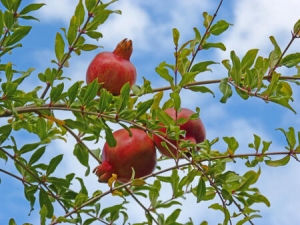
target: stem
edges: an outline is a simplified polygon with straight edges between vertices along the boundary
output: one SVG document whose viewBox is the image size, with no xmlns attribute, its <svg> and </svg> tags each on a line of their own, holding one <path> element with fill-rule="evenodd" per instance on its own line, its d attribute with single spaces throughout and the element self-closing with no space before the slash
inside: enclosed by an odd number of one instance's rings
<svg viewBox="0 0 300 225">
<path fill-rule="evenodd" d="M 159 224 L 156 220 L 151 214 L 149 210 L 139 201 L 127 186 L 125 186 L 125 189 L 131 196 L 143 209 L 153 220 L 155 223 L 156 224 L 158 225 Z"/>
<path fill-rule="evenodd" d="M 299 38 L 298 32 L 299 34 L 300 30 L 299 28 L 298 31 L 294 33 L 292 33 L 292 37 L 291 39 L 284 50 L 276 63 L 274 67 L 270 69 L 269 73 L 268 73 L 270 78 L 272 78 L 273 73 L 279 65 L 279 64 L 283 57 L 286 53 L 287 51 L 290 47 L 296 38 Z"/>
<path fill-rule="evenodd" d="M 201 47 L 206 38 L 206 37 L 209 33 L 209 30 L 218 13 L 219 10 L 223 2 L 223 0 L 221 0 L 214 14 L 212 19 L 209 24 L 200 42 L 197 47 L 195 52 L 192 57 L 190 63 L 188 67 L 187 72 L 190 71 L 192 65 L 196 57 L 196 56 L 201 49 Z"/>
<path fill-rule="evenodd" d="M 93 17 L 93 13 L 89 11 L 88 16 L 84 24 L 80 30 L 78 35 L 72 44 L 69 48 L 67 53 L 61 62 L 59 62 L 59 63 L 55 77 L 55 79 L 60 72 L 69 58 L 72 52 L 73 52 L 76 45 L 82 35 L 83 33 L 84 35 L 84 31 L 87 25 Z M 43 100 L 48 91 L 51 86 L 51 83 L 47 82 L 46 88 L 45 89 L 42 94 L 40 98 Z M 100 5 L 101 0 L 98 0 L 95 5 L 96 7 L 99 3 Z"/>
<path fill-rule="evenodd" d="M 67 126 L 66 125 L 62 125 L 75 139 L 78 143 L 82 144 L 87 150 L 90 155 L 95 159 L 96 159 L 96 162 L 97 160 L 100 165 L 103 162 L 90 150 L 80 138 L 79 136 L 74 133 L 72 129 L 71 129 Z"/>
<path fill-rule="evenodd" d="M 47 190 L 48 194 L 49 195 L 55 199 L 64 210 L 67 214 L 69 212 L 67 208 L 65 207 L 63 202 L 60 201 L 59 197 L 57 197 L 47 185 L 46 183 L 33 173 L 29 170 L 29 168 L 19 161 L 16 157 L 12 155 L 2 148 L 0 146 L 0 151 L 1 151 L 7 155 L 10 158 L 17 164 L 23 168 L 31 177 L 35 179 L 38 184 L 40 184 Z M 22 181 L 22 183 L 28 183 L 27 181 L 14 175 L 12 175 L 14 178 L 18 178 L 17 179 Z M 5 172 L 5 173 L 10 175 L 12 174 L 10 174 Z M 4 172 L 2 169 L 1 171 Z"/>
</svg>

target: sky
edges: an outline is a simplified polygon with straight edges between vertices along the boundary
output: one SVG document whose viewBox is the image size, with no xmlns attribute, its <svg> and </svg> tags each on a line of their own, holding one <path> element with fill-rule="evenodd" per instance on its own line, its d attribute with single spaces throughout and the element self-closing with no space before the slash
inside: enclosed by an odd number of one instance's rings
<svg viewBox="0 0 300 225">
<path fill-rule="evenodd" d="M 118 9 L 122 10 L 122 15 L 115 14 L 111 15 L 105 24 L 99 27 L 99 31 L 103 33 L 103 38 L 98 41 L 89 41 L 104 48 L 90 52 L 84 52 L 80 57 L 73 55 L 70 61 L 70 67 L 64 70 L 64 75 L 73 79 L 64 83 L 66 87 L 78 80 L 85 80 L 85 72 L 89 63 L 96 54 L 101 51 L 112 51 L 118 42 L 124 38 L 132 39 L 134 49 L 131 61 L 136 66 L 138 74 L 137 84 L 142 85 L 142 77 L 149 79 L 154 88 L 162 87 L 168 84 L 155 73 L 155 67 L 162 61 L 174 63 L 173 53 L 172 28 L 176 27 L 180 32 L 180 44 L 194 37 L 193 27 L 198 27 L 203 34 L 202 15 L 204 11 L 213 14 L 220 1 L 215 0 L 190 0 L 182 1 L 178 0 L 166 1 L 120 0 L 112 5 L 110 9 Z M 220 103 L 221 96 L 217 85 L 209 85 L 216 95 L 182 92 L 182 107 L 194 109 L 198 106 L 201 110 L 201 118 L 206 128 L 208 140 L 220 137 L 220 142 L 216 144 L 215 148 L 221 151 L 226 151 L 226 145 L 221 141 L 224 136 L 234 136 L 240 144 L 239 152 L 252 152 L 247 146 L 253 141 L 253 134 L 259 135 L 263 140 L 272 141 L 271 151 L 283 151 L 286 144 L 284 136 L 276 128 L 282 128 L 286 130 L 292 125 L 297 132 L 300 124 L 299 115 L 273 103 L 266 103 L 257 98 L 251 98 L 247 101 L 243 100 L 234 92 L 233 97 L 225 104 Z M 273 47 L 268 37 L 273 35 L 283 50 L 291 38 L 291 31 L 295 22 L 299 19 L 299 10 L 300 4 L 298 0 L 291 0 L 287 2 L 279 0 L 224 0 L 216 20 L 224 19 L 233 25 L 223 34 L 214 39 L 224 43 L 227 47 L 227 51 L 213 50 L 200 52 L 196 60 L 211 60 L 219 62 L 230 57 L 230 51 L 234 50 L 241 58 L 249 49 L 260 48 L 259 55 L 267 57 Z M 73 0 L 41 0 L 36 2 L 43 2 L 47 5 L 34 14 L 41 22 L 32 21 L 33 29 L 23 42 L 23 47 L 15 50 L 12 54 L 4 57 L 3 62 L 12 61 L 17 69 L 26 70 L 31 67 L 36 68 L 30 81 L 24 84 L 24 88 L 29 90 L 37 85 L 43 85 L 37 78 L 38 73 L 42 72 L 48 67 L 53 67 L 51 60 L 55 58 L 54 49 L 55 32 L 61 32 L 60 27 L 67 27 L 77 2 Z M 253 221 L 257 225 L 268 224 L 276 225 L 287 224 L 298 224 L 300 220 L 299 208 L 300 204 L 296 193 L 300 191 L 300 182 L 298 178 L 300 164 L 291 160 L 286 167 L 271 168 L 261 163 L 262 174 L 256 186 L 271 202 L 270 209 L 262 204 L 256 205 L 263 217 Z M 19 182 L 4 174 L 0 174 L 1 183 L 0 188 L 1 197 L 0 220 L 7 224 L 10 217 L 15 217 L 18 225 L 27 222 L 38 225 L 39 221 L 38 206 L 28 217 L 29 209 L 29 203 L 23 198 L 23 187 Z M 78 165 L 72 153 L 75 141 L 69 134 L 67 143 L 60 141 L 55 141 L 47 149 L 49 157 L 64 153 L 63 166 L 57 169 L 56 174 L 73 172 L 84 178 L 91 194 L 99 188 L 105 188 L 105 184 L 99 184 L 93 174 L 84 177 L 85 168 Z M 212 225 L 221 222 L 222 215 L 206 207 L 213 202 L 196 204 L 195 199 L 188 197 L 183 208 L 180 218 L 180 222 L 187 222 L 190 216 L 197 225 L 205 219 Z M 200 79 L 219 79 L 227 76 L 227 70 L 220 64 L 211 66 L 212 72 L 204 73 Z M 28 143 L 36 138 L 21 131 L 15 135 L 19 146 Z M 135 205 L 128 211 L 131 223 L 139 221 L 139 215 L 143 215 L 143 211 Z M 228 169 L 243 174 L 247 169 L 240 160 L 235 164 L 228 164 Z M 299 87 L 294 86 L 294 102 L 292 106 L 296 111 L 300 110 Z M 300 43 L 297 39 L 287 53 L 299 51 Z M 12 163 L 0 161 L 0 167 L 8 170 L 13 168 Z M 294 75 L 296 71 L 292 70 L 280 69 L 284 75 Z M 103 142 L 95 144 L 88 143 L 92 149 L 102 148 Z M 116 197 L 104 197 L 111 203 L 121 201 Z M 55 115 L 60 118 L 68 118 L 69 114 L 59 112 Z M 91 161 L 91 168 L 97 165 L 96 161 Z M 7 119 L 0 119 L 1 124 L 7 123 Z M 78 188 L 78 182 L 73 185 Z"/>
</svg>

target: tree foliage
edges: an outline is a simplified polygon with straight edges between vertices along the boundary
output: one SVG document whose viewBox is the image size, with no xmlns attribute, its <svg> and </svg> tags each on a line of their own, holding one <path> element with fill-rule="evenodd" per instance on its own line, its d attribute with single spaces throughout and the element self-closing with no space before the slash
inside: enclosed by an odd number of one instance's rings
<svg viewBox="0 0 300 225">
<path fill-rule="evenodd" d="M 300 76 L 299 71 L 300 53 L 287 54 L 287 51 L 300 34 L 300 21 L 296 22 L 288 45 L 283 48 L 278 45 L 275 37 L 270 37 L 273 48 L 268 57 L 260 56 L 258 49 L 251 49 L 241 58 L 232 50 L 229 57 L 221 62 L 209 61 L 198 61 L 197 56 L 200 51 L 214 49 L 222 52 L 227 48 L 223 43 L 215 41 L 232 25 L 223 19 L 217 20 L 218 11 L 222 5 L 222 0 L 213 15 L 203 12 L 203 24 L 194 29 L 194 36 L 189 40 L 180 40 L 180 30 L 173 28 L 174 63 L 161 62 L 155 69 L 157 75 L 169 83 L 168 87 L 153 88 L 150 81 L 145 77 L 142 86 L 135 85 L 131 91 L 129 85 L 124 85 L 119 96 L 114 96 L 104 89 L 97 96 L 100 86 L 96 81 L 87 85 L 81 80 L 77 81 L 63 75 L 71 57 L 80 57 L 81 51 L 93 51 L 99 47 L 90 42 L 102 38 L 99 28 L 111 15 L 122 11 L 109 9 L 112 4 L 118 6 L 117 1 L 104 2 L 97 0 L 79 0 L 68 27 L 62 28 L 55 34 L 53 67 L 46 68 L 38 76 L 37 86 L 31 90 L 23 90 L 22 87 L 33 74 L 34 68 L 29 68 L 25 71 L 19 71 L 15 61 L 0 65 L 0 117 L 7 117 L 6 123 L 0 126 L 0 159 L 6 162 L 13 161 L 16 170 L 12 171 L 0 167 L 2 182 L 15 178 L 24 189 L 24 197 L 29 203 L 30 209 L 40 214 L 40 224 L 57 224 L 63 222 L 73 224 L 91 224 L 96 221 L 101 224 L 125 224 L 132 223 L 128 213 L 132 204 L 137 205 L 145 212 L 144 219 L 135 224 L 194 224 L 192 217 L 183 222 L 177 221 L 187 196 L 192 196 L 198 205 L 207 200 L 210 209 L 221 212 L 220 223 L 227 224 L 254 224 L 252 220 L 261 216 L 255 206 L 256 202 L 271 206 L 267 196 L 263 195 L 255 185 L 261 174 L 260 164 L 265 164 L 271 167 L 285 166 L 292 160 L 298 161 L 300 134 L 295 128 L 279 129 L 285 137 L 287 143 L 284 150 L 277 152 L 272 151 L 272 142 L 264 140 L 254 133 L 253 143 L 249 143 L 249 153 L 239 153 L 239 142 L 233 137 L 219 137 L 196 144 L 186 143 L 190 149 L 200 148 L 200 151 L 191 151 L 192 156 L 181 160 L 160 157 L 157 169 L 150 175 L 120 185 L 113 176 L 106 187 L 91 193 L 82 178 L 73 173 L 57 175 L 56 171 L 65 159 L 63 152 L 48 159 L 44 157 L 54 141 L 66 141 L 72 137 L 77 141 L 71 150 L 76 158 L 73 166 L 80 165 L 86 167 L 85 176 L 93 176 L 89 162 L 94 159 L 101 164 L 100 154 L 102 149 L 89 149 L 87 142 L 98 143 L 100 139 L 104 139 L 111 145 L 115 145 L 111 124 L 117 124 L 123 127 L 136 126 L 154 136 L 158 125 L 157 118 L 166 122 L 174 132 L 177 125 L 168 120 L 163 109 L 173 107 L 178 111 L 181 106 L 181 91 L 185 89 L 203 96 L 214 93 L 208 85 L 218 83 L 222 95 L 220 102 L 225 103 L 235 94 L 246 100 L 252 97 L 280 105 L 296 113 L 290 103 L 293 99 L 293 90 L 291 84 L 299 85 Z M 7 54 L 22 46 L 23 40 L 30 35 L 31 27 L 28 20 L 39 20 L 32 16 L 32 12 L 43 7 L 44 3 L 32 3 L 20 9 L 21 0 L 1 1 L 4 10 L 0 12 L 0 57 L 5 58 Z M 211 70 L 210 65 L 221 63 L 228 72 L 227 76 L 219 80 L 198 80 L 199 75 Z M 28 142 L 20 147 L 16 134 L 24 130 L 38 137 L 38 142 Z M 226 169 L 226 165 L 237 160 L 244 161 L 247 171 L 243 174 Z M 280 67 L 299 69 L 295 76 L 284 76 L 278 71 Z M 162 194 L 165 187 L 171 188 L 171 196 L 167 199 Z M 113 198 L 121 199 L 120 203 L 108 205 L 103 203 Z M 71 87 L 65 88 L 64 79 L 70 79 L 72 83 Z M 61 110 L 70 115 L 68 119 L 60 118 Z M 214 145 L 221 142 L 224 148 L 216 151 Z M 75 182 L 80 184 L 80 191 L 73 188 Z M 16 224 L 13 217 L 8 224 Z M 96 176 L 94 185 L 98 185 Z M 205 220 L 200 224 L 208 224 Z M 197 114 L 201 110 L 196 108 Z"/>
</svg>

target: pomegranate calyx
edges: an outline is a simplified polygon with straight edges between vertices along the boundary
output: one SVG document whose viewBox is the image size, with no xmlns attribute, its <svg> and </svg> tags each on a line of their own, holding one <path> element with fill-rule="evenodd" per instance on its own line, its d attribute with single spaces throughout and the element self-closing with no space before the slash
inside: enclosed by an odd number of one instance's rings
<svg viewBox="0 0 300 225">
<path fill-rule="evenodd" d="M 96 167 L 93 171 L 98 177 L 98 181 L 101 182 L 106 182 L 112 177 L 113 171 L 113 167 L 106 161 L 103 162 L 103 163 Z"/>
<path fill-rule="evenodd" d="M 113 52 L 116 55 L 120 57 L 129 61 L 133 50 L 132 46 L 132 42 L 131 40 L 127 40 L 127 38 L 124 39 L 118 44 Z"/>
</svg>

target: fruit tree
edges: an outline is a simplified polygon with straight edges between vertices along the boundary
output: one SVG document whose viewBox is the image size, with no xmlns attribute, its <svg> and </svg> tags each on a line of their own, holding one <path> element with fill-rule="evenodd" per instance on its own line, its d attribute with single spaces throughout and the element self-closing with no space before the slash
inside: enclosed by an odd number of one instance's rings
<svg viewBox="0 0 300 225">
<path fill-rule="evenodd" d="M 270 34 L 266 39 L 267 54 L 261 53 L 258 48 L 247 49 L 243 52 L 228 48 L 228 43 L 221 41 L 235 24 L 222 18 L 222 9 L 230 5 L 229 1 L 208 1 L 207 12 L 200 12 L 199 2 L 193 1 L 193 9 L 198 13 L 195 27 L 182 16 L 184 33 L 177 27 L 171 27 L 157 6 L 155 11 L 165 19 L 159 21 L 164 25 L 155 31 L 163 32 L 168 29 L 167 40 L 151 41 L 146 37 L 158 35 L 149 28 L 133 30 L 129 37 L 115 35 L 102 46 L 106 34 L 117 29 L 110 27 L 103 29 L 115 17 L 122 18 L 124 9 L 136 24 L 147 21 L 137 9 L 126 8 L 126 1 L 74 0 L 67 7 L 73 10 L 68 20 L 68 25 L 61 24 L 54 28 L 46 25 L 39 17 L 39 12 L 48 6 L 42 1 L 0 0 L 0 27 L 2 31 L 0 38 L 0 170 L 1 214 L 1 224 L 165 224 L 257 224 L 261 222 L 262 212 L 272 212 L 272 193 L 274 189 L 271 177 L 263 174 L 268 170 L 277 175 L 276 191 L 284 190 L 286 198 L 292 197 L 297 190 L 290 183 L 283 185 L 283 180 L 288 173 L 279 172 L 291 166 L 299 170 L 300 136 L 296 114 L 299 110 L 300 53 L 294 50 L 300 36 L 300 20 L 294 20 L 290 28 L 289 39 L 279 40 Z M 52 45 L 51 59 L 46 62 L 41 48 L 46 42 Z M 145 41 L 135 48 L 136 35 L 143 35 Z M 127 21 L 116 27 L 127 34 Z M 33 50 L 41 62 L 37 67 L 32 59 Z M 286 116 L 283 124 L 277 120 L 284 112 Z M 183 7 L 191 1 L 175 1 Z M 156 65 L 149 70 L 145 68 L 155 61 Z M 167 49 L 168 57 L 161 53 L 163 48 Z M 258 26 L 256 36 L 264 29 Z M 76 70 L 80 71 L 80 77 L 75 76 Z M 62 9 L 66 1 L 60 1 Z"/>
</svg>

